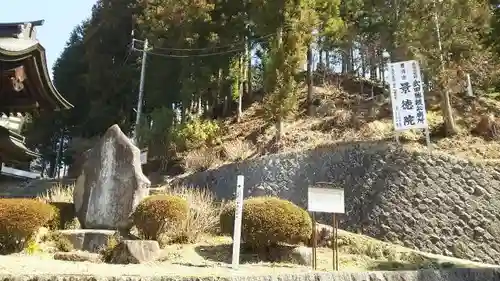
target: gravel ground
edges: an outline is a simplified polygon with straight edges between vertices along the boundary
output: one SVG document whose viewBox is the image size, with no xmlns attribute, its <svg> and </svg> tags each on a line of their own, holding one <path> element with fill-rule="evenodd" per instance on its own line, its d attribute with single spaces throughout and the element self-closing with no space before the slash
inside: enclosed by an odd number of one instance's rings
<svg viewBox="0 0 500 281">
<path fill-rule="evenodd" d="M 197 276 L 255 276 L 296 273 L 302 273 L 311 272 L 310 268 L 304 267 L 292 267 L 261 264 L 241 265 L 238 270 L 232 269 L 229 265 L 225 264 L 206 266 L 198 266 L 164 263 L 138 264 L 123 265 L 105 264 L 99 264 L 87 262 L 74 262 L 54 260 L 49 256 L 25 256 L 18 255 L 14 256 L 0 256 L 0 274 L 5 275 L 60 275 L 89 275 L 97 277 L 139 276 L 143 277 L 166 276 L 178 276 L 182 277 Z"/>
</svg>

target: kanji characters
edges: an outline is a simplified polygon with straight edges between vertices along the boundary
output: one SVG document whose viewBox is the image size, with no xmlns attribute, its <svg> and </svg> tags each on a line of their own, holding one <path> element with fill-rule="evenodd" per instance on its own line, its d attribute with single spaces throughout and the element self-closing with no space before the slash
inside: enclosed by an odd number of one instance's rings
<svg viewBox="0 0 500 281">
<path fill-rule="evenodd" d="M 416 125 L 415 124 L 415 117 L 412 115 L 407 115 L 403 117 L 403 122 L 404 126 Z"/>
<path fill-rule="evenodd" d="M 403 94 L 407 94 L 410 93 L 410 83 L 408 82 L 403 82 L 401 83 L 400 84 L 400 90 L 401 90 Z"/>
<path fill-rule="evenodd" d="M 403 110 L 412 110 L 414 108 L 413 101 L 409 99 L 406 99 L 401 102 L 401 106 Z"/>
</svg>

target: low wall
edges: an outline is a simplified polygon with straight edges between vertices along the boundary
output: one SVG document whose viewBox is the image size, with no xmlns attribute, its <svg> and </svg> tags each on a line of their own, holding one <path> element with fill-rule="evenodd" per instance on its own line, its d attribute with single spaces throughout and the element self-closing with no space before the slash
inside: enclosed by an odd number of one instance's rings
<svg viewBox="0 0 500 281">
<path fill-rule="evenodd" d="M 4 281 L 196 281 L 203 280 L 207 281 L 211 280 L 226 281 L 269 281 L 273 280 L 288 281 L 495 281 L 500 280 L 500 271 L 497 269 L 453 269 L 449 270 L 433 270 L 411 271 L 385 272 L 353 272 L 309 273 L 297 274 L 253 276 L 243 276 L 236 274 L 232 276 L 207 276 L 187 277 L 165 276 L 146 277 L 136 276 L 123 276 L 117 275 L 113 277 L 82 275 L 53 276 L 41 275 L 14 275 L 0 274 L 0 279 Z"/>
<path fill-rule="evenodd" d="M 208 187 L 220 198 L 233 198 L 236 184 L 236 176 L 240 174 L 245 176 L 246 196 L 252 195 L 258 187 L 268 195 L 273 195 L 290 200 L 304 207 L 307 203 L 307 187 L 317 182 L 330 182 L 345 189 L 346 214 L 342 218 L 341 227 L 349 231 L 360 232 L 373 237 L 428 252 L 496 264 L 500 258 L 500 165 L 496 161 L 475 162 L 435 153 L 409 151 L 397 148 L 386 143 L 368 143 L 344 144 L 333 147 L 326 147 L 299 153 L 272 155 L 254 160 L 227 165 L 214 170 L 194 174 L 173 183 L 202 187 Z"/>
</svg>

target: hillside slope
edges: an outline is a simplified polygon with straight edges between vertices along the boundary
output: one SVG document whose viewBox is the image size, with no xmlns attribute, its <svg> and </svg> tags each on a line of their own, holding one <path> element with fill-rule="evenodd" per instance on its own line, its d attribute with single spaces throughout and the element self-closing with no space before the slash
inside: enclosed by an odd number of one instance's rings
<svg viewBox="0 0 500 281">
<path fill-rule="evenodd" d="M 355 81 L 348 85 L 344 82 L 340 88 L 336 83 L 314 87 L 315 109 L 315 117 L 305 116 L 305 106 L 306 88 L 304 84 L 300 96 L 301 107 L 297 115 L 286 123 L 283 144 L 279 152 L 300 151 L 341 142 L 385 140 L 395 142 L 392 124 L 392 113 L 389 97 L 381 95 L 370 98 L 370 87 Z M 468 99 L 459 93 L 452 96 L 453 113 L 460 132 L 454 137 L 445 137 L 443 133 L 443 120 L 437 93 L 426 97 L 428 123 L 430 124 L 432 149 L 454 155 L 479 159 L 500 159 L 500 143 L 491 137 L 491 132 L 481 135 L 473 133 L 482 118 L 500 114 L 500 101 L 491 96 L 479 96 L 474 99 Z M 222 164 L 248 158 L 253 158 L 278 152 L 273 145 L 275 128 L 264 119 L 264 109 L 262 101 L 256 101 L 244 110 L 242 120 L 238 123 L 232 117 L 223 121 L 223 130 L 220 146 L 192 151 L 184 155 L 189 169 L 196 170 L 218 166 Z M 403 145 L 420 148 L 425 146 L 425 138 L 422 131 L 406 131 L 399 136 Z M 382 91 L 379 87 L 374 87 L 376 95 Z M 482 131 L 490 129 L 487 125 Z M 219 159 L 214 159 L 217 154 Z M 363 94 L 359 94 L 363 88 Z M 195 163 L 201 161 L 205 163 Z"/>
</svg>

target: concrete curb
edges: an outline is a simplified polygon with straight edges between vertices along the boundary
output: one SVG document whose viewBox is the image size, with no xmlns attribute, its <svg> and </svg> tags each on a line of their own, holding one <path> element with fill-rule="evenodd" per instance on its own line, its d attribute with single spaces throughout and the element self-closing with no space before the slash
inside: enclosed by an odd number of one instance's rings
<svg viewBox="0 0 500 281">
<path fill-rule="evenodd" d="M 69 275 L 60 275 L 56 276 L 44 275 L 16 275 L 0 274 L 0 280 L 5 281 L 495 281 L 500 280 L 500 269 L 486 268 L 488 269 L 459 269 L 437 270 L 401 271 L 358 272 L 318 272 L 291 274 L 268 275 L 256 276 L 245 276 L 236 274 L 227 276 L 154 276 L 120 276 L 118 272 L 116 276 Z"/>
</svg>

